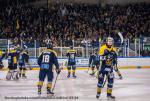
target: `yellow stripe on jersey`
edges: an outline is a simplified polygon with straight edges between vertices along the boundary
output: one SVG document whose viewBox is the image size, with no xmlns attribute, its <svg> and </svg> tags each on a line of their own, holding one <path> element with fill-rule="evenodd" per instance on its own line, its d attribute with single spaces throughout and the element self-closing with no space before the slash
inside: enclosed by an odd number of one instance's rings
<svg viewBox="0 0 150 101">
<path fill-rule="evenodd" d="M 76 50 L 68 50 L 67 53 L 72 52 L 74 52 L 75 54 Z"/>
<path fill-rule="evenodd" d="M 16 52 L 16 50 L 10 50 L 10 53 L 12 53 Z"/>
<path fill-rule="evenodd" d="M 99 55 L 103 55 L 105 51 L 106 50 L 111 51 L 115 51 L 116 53 L 116 48 L 112 46 L 113 47 L 108 48 L 106 44 L 102 46 L 101 46 L 99 50 Z"/>
<path fill-rule="evenodd" d="M 117 52 L 117 50 L 114 46 L 113 48 L 113 51 L 116 52 Z"/>
<path fill-rule="evenodd" d="M 27 52 L 23 51 L 22 53 L 28 55 Z"/>
<path fill-rule="evenodd" d="M 0 51 L 0 56 L 2 56 L 2 51 Z"/>
<path fill-rule="evenodd" d="M 17 63 L 17 57 L 15 57 L 17 56 L 13 57 L 13 62 L 16 63 Z"/>
</svg>

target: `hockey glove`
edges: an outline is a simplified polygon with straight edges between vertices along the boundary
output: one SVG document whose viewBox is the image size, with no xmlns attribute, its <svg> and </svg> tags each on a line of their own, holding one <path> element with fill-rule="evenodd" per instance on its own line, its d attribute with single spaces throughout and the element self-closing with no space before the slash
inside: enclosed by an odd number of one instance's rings
<svg viewBox="0 0 150 101">
<path fill-rule="evenodd" d="M 60 74 L 61 70 L 62 69 L 56 69 L 56 73 L 59 74 Z"/>
</svg>

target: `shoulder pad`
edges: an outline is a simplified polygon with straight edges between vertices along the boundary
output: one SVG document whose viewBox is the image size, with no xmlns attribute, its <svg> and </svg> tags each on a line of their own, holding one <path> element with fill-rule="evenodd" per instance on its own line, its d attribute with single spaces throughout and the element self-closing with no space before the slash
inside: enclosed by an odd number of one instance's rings
<svg viewBox="0 0 150 101">
<path fill-rule="evenodd" d="M 76 50 L 68 50 L 67 53 L 70 52 L 76 52 Z"/>
<path fill-rule="evenodd" d="M 54 53 L 57 57 L 57 55 L 56 51 L 49 49 L 44 50 L 47 51 Z"/>
<path fill-rule="evenodd" d="M 114 46 L 112 50 L 115 52 L 117 51 L 117 50 Z"/>
<path fill-rule="evenodd" d="M 14 53 L 18 51 L 15 50 L 10 50 L 10 53 Z"/>
</svg>

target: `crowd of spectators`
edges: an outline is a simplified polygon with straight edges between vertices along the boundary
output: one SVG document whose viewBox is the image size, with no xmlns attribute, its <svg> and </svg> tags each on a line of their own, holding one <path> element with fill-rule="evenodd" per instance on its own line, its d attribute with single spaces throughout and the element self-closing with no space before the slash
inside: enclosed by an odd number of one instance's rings
<svg viewBox="0 0 150 101">
<path fill-rule="evenodd" d="M 146 49 L 146 50 L 141 51 L 141 56 L 145 57 L 150 56 L 150 50 Z"/>
<path fill-rule="evenodd" d="M 83 46 L 87 43 L 90 43 L 91 46 L 98 46 L 99 41 L 106 38 L 108 36 L 112 36 L 115 40 L 115 42 L 119 42 L 119 37 L 117 33 L 120 31 L 123 34 L 124 38 L 130 39 L 132 42 L 136 38 L 141 37 L 150 36 L 150 4 L 144 3 L 137 4 L 130 4 L 121 6 L 119 5 L 104 5 L 96 4 L 98 5 L 78 4 L 55 4 L 49 7 L 48 9 L 43 7 L 38 8 L 28 5 L 7 6 L 5 9 L 0 12 L 0 38 L 5 39 L 13 39 L 15 44 L 23 40 L 23 42 L 30 45 L 30 46 L 34 45 L 34 41 L 35 39 L 39 46 L 45 46 L 47 41 L 47 40 L 51 40 L 54 46 L 69 46 L 74 44 L 76 46 Z"/>
</svg>

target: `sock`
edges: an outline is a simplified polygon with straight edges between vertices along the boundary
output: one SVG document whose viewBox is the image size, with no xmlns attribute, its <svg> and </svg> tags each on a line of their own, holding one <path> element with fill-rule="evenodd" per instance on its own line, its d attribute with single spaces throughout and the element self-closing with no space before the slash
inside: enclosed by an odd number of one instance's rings
<svg viewBox="0 0 150 101">
<path fill-rule="evenodd" d="M 70 75 L 71 71 L 72 70 L 68 70 L 68 75 Z"/>
<path fill-rule="evenodd" d="M 72 70 L 72 73 L 74 77 L 75 75 L 75 70 Z"/>
<path fill-rule="evenodd" d="M 112 92 L 112 88 L 107 88 L 107 96 L 111 96 Z"/>
<path fill-rule="evenodd" d="M 22 68 L 20 66 L 19 71 L 19 76 L 21 76 L 22 72 Z"/>
<path fill-rule="evenodd" d="M 97 94 L 101 94 L 101 88 L 97 87 Z"/>
<path fill-rule="evenodd" d="M 94 74 L 94 67 L 92 67 L 92 74 Z"/>
<path fill-rule="evenodd" d="M 47 85 L 47 89 L 50 90 L 51 90 L 52 86 L 52 83 L 48 83 Z"/>
<path fill-rule="evenodd" d="M 25 68 L 23 68 L 22 74 L 24 77 L 26 72 Z"/>
<path fill-rule="evenodd" d="M 43 81 L 39 81 L 37 85 L 38 87 L 38 92 L 42 92 L 41 91 L 43 85 Z"/>
</svg>

